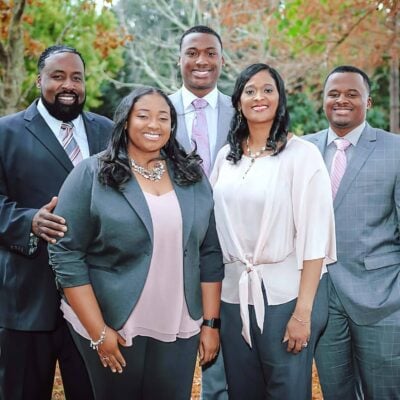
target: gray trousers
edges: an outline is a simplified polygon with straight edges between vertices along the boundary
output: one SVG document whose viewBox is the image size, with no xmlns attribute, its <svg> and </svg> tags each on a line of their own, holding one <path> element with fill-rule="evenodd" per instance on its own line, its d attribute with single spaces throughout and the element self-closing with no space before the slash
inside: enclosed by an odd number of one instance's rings
<svg viewBox="0 0 400 400">
<path fill-rule="evenodd" d="M 199 334 L 188 339 L 178 339 L 174 342 L 162 342 L 152 338 L 139 336 L 135 337 L 131 347 L 119 347 L 127 364 L 122 373 L 114 373 L 108 368 L 104 368 L 101 363 L 97 352 L 90 348 L 89 342 L 71 329 L 73 337 L 84 360 L 91 380 L 96 400 L 109 400 L 113 399 L 134 400 L 190 400 L 199 340 Z"/>
<path fill-rule="evenodd" d="M 246 343 L 241 334 L 242 325 L 239 305 L 222 302 L 221 309 L 222 326 L 221 331 L 221 338 L 228 386 L 229 400 L 241 400 L 245 399 L 258 400 L 310 400 L 312 396 L 312 365 L 315 346 L 320 335 L 326 324 L 328 309 L 327 280 L 325 275 L 321 280 L 314 302 L 311 323 L 311 336 L 308 347 L 296 355 L 287 352 L 287 343 L 282 343 L 283 336 L 288 322 L 295 307 L 296 300 L 279 305 L 269 306 L 264 293 L 265 309 L 265 316 L 262 334 L 257 325 L 253 306 L 249 306 L 252 348 Z"/>
<path fill-rule="evenodd" d="M 354 400 L 358 399 L 373 400 L 379 400 L 400 399 L 400 310 L 394 314 L 370 325 L 357 325 L 350 319 L 345 310 L 330 279 L 329 280 L 329 317 L 327 326 L 318 344 L 316 351 L 316 362 L 323 394 L 325 400 Z"/>
<path fill-rule="evenodd" d="M 202 368 L 202 381 L 201 400 L 228 400 L 227 384 L 226 380 L 222 349 L 220 349 L 219 353 L 215 360 L 211 363 L 206 365 Z"/>
</svg>

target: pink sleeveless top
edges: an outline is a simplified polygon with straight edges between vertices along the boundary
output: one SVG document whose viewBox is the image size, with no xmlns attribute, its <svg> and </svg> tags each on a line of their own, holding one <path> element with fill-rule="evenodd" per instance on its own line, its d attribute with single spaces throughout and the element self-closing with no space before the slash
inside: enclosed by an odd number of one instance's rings
<svg viewBox="0 0 400 400">
<path fill-rule="evenodd" d="M 154 240 L 153 252 L 149 272 L 143 290 L 135 307 L 123 327 L 119 332 L 126 341 L 128 346 L 132 345 L 132 339 L 137 335 L 150 337 L 165 342 L 171 342 L 179 338 L 189 338 L 199 333 L 202 319 L 196 321 L 191 318 L 188 311 L 184 294 L 183 271 L 182 224 L 182 217 L 178 200 L 173 190 L 163 195 L 157 196 L 144 192 L 153 223 L 153 234 Z M 76 332 L 85 338 L 90 339 L 88 334 L 69 305 L 63 299 L 61 307 L 65 319 L 70 322 Z"/>
</svg>

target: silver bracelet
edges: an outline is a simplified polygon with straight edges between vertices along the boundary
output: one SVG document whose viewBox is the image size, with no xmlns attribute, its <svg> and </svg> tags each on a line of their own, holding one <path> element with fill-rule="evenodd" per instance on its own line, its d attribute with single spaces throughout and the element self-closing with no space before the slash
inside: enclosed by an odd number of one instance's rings
<svg viewBox="0 0 400 400">
<path fill-rule="evenodd" d="M 106 335 L 106 325 L 104 325 L 104 327 L 102 331 L 98 340 L 96 341 L 90 340 L 90 347 L 93 349 L 97 351 L 100 345 L 105 341 Z"/>
<path fill-rule="evenodd" d="M 303 325 L 305 325 L 309 323 L 311 322 L 309 321 L 305 321 L 299 318 L 293 314 L 292 313 L 292 318 Z"/>
</svg>

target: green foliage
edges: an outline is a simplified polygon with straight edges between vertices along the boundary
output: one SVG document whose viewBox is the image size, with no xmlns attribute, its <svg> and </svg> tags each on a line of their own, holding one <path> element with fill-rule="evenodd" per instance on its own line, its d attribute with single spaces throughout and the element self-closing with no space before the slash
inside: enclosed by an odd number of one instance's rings
<svg viewBox="0 0 400 400">
<path fill-rule="evenodd" d="M 290 114 L 291 124 L 290 131 L 300 136 L 303 135 L 316 132 L 327 127 L 328 124 L 321 108 L 321 105 L 315 103 L 304 92 L 299 92 L 297 93 L 289 94 L 287 98 L 288 102 L 288 109 Z"/>
<path fill-rule="evenodd" d="M 371 90 L 372 108 L 368 111 L 367 118 L 368 122 L 372 125 L 389 131 L 390 123 L 390 118 L 389 116 L 390 112 L 388 104 L 390 103 L 389 98 L 390 98 L 389 91 L 389 82 L 390 70 L 389 65 L 386 64 L 376 69 L 375 73 L 371 77 L 371 82 L 372 86 Z"/>
<path fill-rule="evenodd" d="M 66 1 L 62 0 L 42 0 L 29 2 L 25 10 L 24 27 L 26 41 L 28 45 L 25 66 L 27 72 L 23 87 L 24 100 L 22 106 L 29 104 L 38 94 L 34 85 L 37 74 L 37 69 L 36 65 L 38 57 L 45 48 L 54 44 L 62 43 L 76 48 L 81 52 L 86 64 L 86 88 L 87 94 L 86 107 L 90 109 L 101 104 L 101 85 L 108 77 L 116 74 L 123 65 L 122 50 L 122 41 L 118 26 L 118 22 L 113 12 L 105 8 L 100 12 L 96 11 L 95 1 L 89 0 Z"/>
<path fill-rule="evenodd" d="M 378 128 L 380 128 L 388 131 L 390 123 L 387 110 L 380 106 L 374 106 L 374 107 L 370 109 L 367 113 L 367 120 L 371 126 Z"/>
</svg>

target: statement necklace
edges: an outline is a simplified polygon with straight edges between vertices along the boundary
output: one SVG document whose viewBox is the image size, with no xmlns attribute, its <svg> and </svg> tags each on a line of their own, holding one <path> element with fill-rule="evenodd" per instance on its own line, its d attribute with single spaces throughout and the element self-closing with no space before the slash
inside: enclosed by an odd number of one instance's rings
<svg viewBox="0 0 400 400">
<path fill-rule="evenodd" d="M 267 146 L 265 145 L 258 151 L 253 154 L 249 146 L 249 137 L 247 137 L 246 140 L 246 150 L 248 154 L 248 155 L 251 159 L 251 162 L 254 163 L 255 159 L 262 155 L 266 150 L 267 148 Z"/>
<path fill-rule="evenodd" d="M 161 161 L 155 163 L 154 167 L 150 169 L 147 169 L 140 165 L 136 163 L 134 159 L 130 158 L 130 162 L 131 168 L 134 172 L 136 172 L 143 177 L 151 181 L 160 181 L 165 171 L 165 167 L 163 162 Z"/>
<path fill-rule="evenodd" d="M 250 170 L 256 159 L 262 155 L 267 149 L 267 146 L 265 145 L 259 150 L 254 153 L 250 150 L 249 143 L 249 137 L 247 137 L 246 140 L 246 151 L 248 156 L 251 160 L 249 167 L 248 167 L 243 176 L 242 179 L 244 179 Z"/>
</svg>

